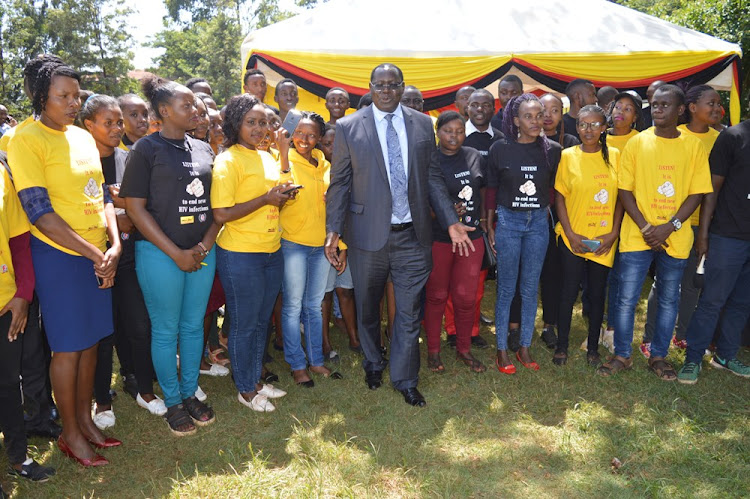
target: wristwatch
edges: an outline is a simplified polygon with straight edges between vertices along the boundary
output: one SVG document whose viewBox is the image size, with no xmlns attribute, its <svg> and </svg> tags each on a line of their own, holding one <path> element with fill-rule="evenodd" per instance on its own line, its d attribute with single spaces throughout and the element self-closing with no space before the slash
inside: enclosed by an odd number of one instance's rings
<svg viewBox="0 0 750 499">
<path fill-rule="evenodd" d="M 674 230 L 676 231 L 680 230 L 682 226 L 682 222 L 676 217 L 673 217 L 671 220 L 672 225 L 674 226 Z"/>
</svg>

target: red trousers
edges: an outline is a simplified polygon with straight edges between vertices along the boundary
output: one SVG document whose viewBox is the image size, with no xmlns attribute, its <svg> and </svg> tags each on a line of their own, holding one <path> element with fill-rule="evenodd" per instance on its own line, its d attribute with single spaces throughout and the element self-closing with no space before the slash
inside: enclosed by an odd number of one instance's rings
<svg viewBox="0 0 750 499">
<path fill-rule="evenodd" d="M 481 307 L 481 302 L 483 298 L 486 278 L 488 274 L 488 270 L 486 269 L 480 271 L 478 286 L 476 293 L 475 310 L 475 316 L 471 334 L 472 337 L 479 335 Z M 456 330 L 454 318 L 454 309 L 451 297 L 449 296 L 446 306 L 445 313 L 445 329 L 448 335 L 456 335 Z"/>
<path fill-rule="evenodd" d="M 428 353 L 436 353 L 440 351 L 440 336 L 443 317 L 446 310 L 446 303 L 450 296 L 453 302 L 455 327 L 457 336 L 456 348 L 459 353 L 468 353 L 470 349 L 471 334 L 475 313 L 477 288 L 479 283 L 484 250 L 484 244 L 475 244 L 476 252 L 470 252 L 469 256 L 460 256 L 452 251 L 451 243 L 434 242 L 432 247 L 433 269 L 426 285 L 426 298 L 424 323 L 427 337 Z"/>
</svg>

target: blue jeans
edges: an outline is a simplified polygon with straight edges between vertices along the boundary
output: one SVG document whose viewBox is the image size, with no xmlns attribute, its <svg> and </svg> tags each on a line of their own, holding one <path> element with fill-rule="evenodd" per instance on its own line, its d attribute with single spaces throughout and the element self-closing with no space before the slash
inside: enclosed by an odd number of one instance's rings
<svg viewBox="0 0 750 499">
<path fill-rule="evenodd" d="M 511 303 L 515 294 L 517 281 L 519 281 L 521 300 L 521 346 L 527 347 L 531 345 L 533 334 L 538 301 L 537 296 L 539 281 L 548 245 L 549 234 L 546 208 L 528 211 L 515 211 L 498 205 L 497 210 L 497 225 L 495 231 L 495 243 L 497 251 L 497 297 L 495 311 L 497 350 L 507 350 L 507 334 Z"/>
<path fill-rule="evenodd" d="M 653 260 L 656 264 L 656 291 L 658 298 L 658 306 L 651 352 L 652 357 L 666 357 L 679 306 L 680 284 L 687 260 L 674 258 L 663 251 L 646 250 L 642 251 L 620 253 L 617 269 L 619 288 L 616 317 L 614 321 L 615 331 L 614 336 L 615 354 L 625 358 L 631 357 L 635 309 L 638 302 L 647 273 Z"/>
<path fill-rule="evenodd" d="M 173 260 L 153 244 L 147 241 L 137 241 L 135 246 L 136 256 L 136 272 L 151 322 L 151 350 L 154 369 L 163 393 L 166 406 L 171 407 L 194 395 L 197 389 L 200 364 L 203 351 L 203 322 L 216 268 L 216 254 L 212 251 L 203 261 L 208 265 L 195 272 L 189 273 L 182 271 Z M 180 371 L 178 376 L 176 358 L 179 344 Z"/>
<path fill-rule="evenodd" d="M 704 352 L 712 340 L 722 310 L 719 333 L 716 343 L 718 355 L 725 359 L 734 359 L 739 348 L 741 335 L 750 313 L 750 241 L 736 239 L 710 234 L 709 249 L 705 264 L 705 276 L 703 290 L 696 309 L 687 330 L 687 340 L 688 344 L 686 361 L 700 363 Z"/>
<path fill-rule="evenodd" d="M 313 366 L 322 366 L 324 362 L 322 343 L 322 311 L 321 307 L 331 266 L 325 256 L 324 247 L 305 246 L 282 239 L 281 246 L 285 262 L 282 319 L 285 361 L 290 364 L 292 370 L 306 369 L 308 363 Z M 305 350 L 302 349 L 301 340 L 300 321 L 303 325 L 305 336 Z"/>
<path fill-rule="evenodd" d="M 249 253 L 228 251 L 217 246 L 217 267 L 220 280 L 226 296 L 227 315 L 231 318 L 228 337 L 228 347 L 235 385 L 240 393 L 248 393 L 256 390 L 256 385 L 260 380 L 267 336 L 267 331 L 273 307 L 281 287 L 281 279 L 284 269 L 284 260 L 281 250 L 271 253 Z"/>
</svg>

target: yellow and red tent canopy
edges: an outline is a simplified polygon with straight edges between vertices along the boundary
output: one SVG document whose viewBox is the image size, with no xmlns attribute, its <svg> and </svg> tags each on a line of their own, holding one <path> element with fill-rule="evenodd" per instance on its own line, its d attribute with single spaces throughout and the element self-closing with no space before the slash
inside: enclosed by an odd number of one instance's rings
<svg viewBox="0 0 750 499">
<path fill-rule="evenodd" d="M 354 105 L 367 90 L 371 69 L 384 61 L 396 64 L 403 72 L 406 83 L 418 87 L 425 97 L 425 110 L 439 109 L 453 104 L 455 91 L 465 85 L 485 87 L 495 94 L 495 82 L 509 71 L 521 75 L 525 84 L 562 92 L 569 81 L 578 78 L 590 79 L 597 87 L 608 85 L 621 89 L 633 89 L 644 95 L 649 83 L 658 79 L 671 82 L 708 83 L 720 90 L 730 90 L 730 117 L 734 124 L 740 119 L 740 47 L 604 0 L 537 0 L 525 3 L 491 2 L 480 0 L 380 0 L 332 0 L 305 13 L 249 34 L 242 45 L 243 69 L 259 67 L 266 72 L 271 88 L 282 78 L 293 78 L 300 88 L 301 100 L 298 107 L 325 113 L 323 96 L 332 87 L 343 87 L 349 92 Z M 273 104 L 273 92 L 269 91 L 267 101 Z"/>
</svg>

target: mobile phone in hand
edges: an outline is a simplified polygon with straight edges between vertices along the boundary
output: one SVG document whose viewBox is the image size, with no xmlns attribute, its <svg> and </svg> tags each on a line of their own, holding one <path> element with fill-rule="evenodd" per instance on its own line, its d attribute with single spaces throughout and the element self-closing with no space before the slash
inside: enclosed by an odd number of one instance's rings
<svg viewBox="0 0 750 499">
<path fill-rule="evenodd" d="M 601 242 L 602 241 L 598 240 L 583 239 L 582 242 L 588 248 L 590 252 L 596 252 L 599 248 L 601 246 Z"/>
<path fill-rule="evenodd" d="M 304 186 L 302 185 L 292 185 L 286 190 L 282 191 L 282 194 L 290 194 L 300 189 L 304 188 Z"/>
</svg>

